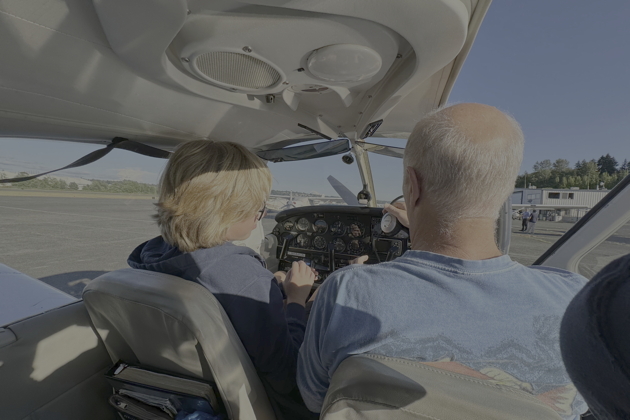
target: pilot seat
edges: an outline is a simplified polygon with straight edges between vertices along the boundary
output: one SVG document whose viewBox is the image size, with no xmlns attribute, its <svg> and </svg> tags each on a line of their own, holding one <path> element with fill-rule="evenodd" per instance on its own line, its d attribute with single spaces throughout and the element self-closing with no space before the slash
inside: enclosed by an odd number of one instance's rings
<svg viewBox="0 0 630 420">
<path fill-rule="evenodd" d="M 275 416 L 262 384 L 248 355 L 221 305 L 209 291 L 201 285 L 181 278 L 156 272 L 133 269 L 122 269 L 102 275 L 90 282 L 83 291 L 83 298 L 95 330 L 102 340 L 113 362 L 122 361 L 179 375 L 198 378 L 215 383 L 230 419 L 259 420 L 274 420 Z"/>
</svg>

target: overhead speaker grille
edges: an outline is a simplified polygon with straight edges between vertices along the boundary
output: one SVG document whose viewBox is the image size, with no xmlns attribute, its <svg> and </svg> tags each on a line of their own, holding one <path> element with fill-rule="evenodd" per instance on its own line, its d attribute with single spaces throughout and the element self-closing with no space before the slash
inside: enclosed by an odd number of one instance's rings
<svg viewBox="0 0 630 420">
<path fill-rule="evenodd" d="M 261 60 L 246 54 L 230 52 L 209 52 L 198 55 L 194 63 L 197 69 L 203 74 L 212 80 L 231 87 L 249 89 L 259 89 L 268 88 L 275 85 L 280 81 L 281 77 L 280 73 L 270 65 Z"/>
</svg>

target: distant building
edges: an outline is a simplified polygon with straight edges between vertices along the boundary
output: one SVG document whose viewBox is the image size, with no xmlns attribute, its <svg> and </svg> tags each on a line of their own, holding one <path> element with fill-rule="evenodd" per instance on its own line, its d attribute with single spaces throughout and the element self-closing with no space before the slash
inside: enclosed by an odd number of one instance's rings
<svg viewBox="0 0 630 420">
<path fill-rule="evenodd" d="M 534 188 L 516 188 L 512 196 L 512 205 L 515 210 L 526 208 L 530 210 L 539 208 L 542 220 L 548 220 L 574 222 L 578 220 L 600 201 L 610 190 L 555 189 L 547 188 L 536 189 Z"/>
</svg>

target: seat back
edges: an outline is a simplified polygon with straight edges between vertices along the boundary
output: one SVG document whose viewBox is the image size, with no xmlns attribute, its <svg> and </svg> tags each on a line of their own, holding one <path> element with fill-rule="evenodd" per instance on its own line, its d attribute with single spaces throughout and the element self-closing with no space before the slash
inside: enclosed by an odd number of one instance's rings
<svg viewBox="0 0 630 420">
<path fill-rule="evenodd" d="M 322 408 L 320 420 L 362 419 L 366 420 L 375 419 L 407 420 L 416 419 L 449 420 L 501 420 L 506 419 L 537 420 L 561 420 L 559 414 L 530 394 L 516 389 L 504 387 L 493 383 L 435 368 L 419 362 L 376 355 L 365 354 L 350 357 L 342 362 L 334 374 Z"/>
<path fill-rule="evenodd" d="M 155 272 L 132 269 L 122 269 L 105 274 L 91 281 L 83 292 L 83 298 L 94 327 L 104 342 L 113 362 L 120 360 L 187 376 L 215 381 L 230 419 L 275 419 L 274 415 L 263 387 L 250 359 L 221 305 L 207 289 L 196 283 L 177 277 Z"/>
</svg>

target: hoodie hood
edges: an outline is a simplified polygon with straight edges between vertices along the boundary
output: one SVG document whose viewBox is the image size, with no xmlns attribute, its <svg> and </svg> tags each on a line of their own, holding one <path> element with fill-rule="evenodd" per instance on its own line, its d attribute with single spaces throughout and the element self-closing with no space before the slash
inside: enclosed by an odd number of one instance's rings
<svg viewBox="0 0 630 420">
<path fill-rule="evenodd" d="M 253 257 L 265 268 L 265 263 L 262 257 L 250 248 L 241 246 L 237 246 L 229 242 L 210 248 L 202 248 L 189 253 L 183 252 L 176 247 L 166 243 L 162 237 L 158 236 L 140 245 L 132 252 L 127 261 L 131 268 L 161 272 L 195 281 L 199 273 L 193 274 L 195 270 L 190 269 L 194 267 L 208 269 L 213 267 L 222 268 L 223 264 L 237 255 L 247 255 Z"/>
</svg>

